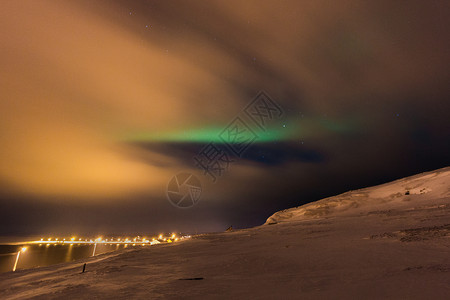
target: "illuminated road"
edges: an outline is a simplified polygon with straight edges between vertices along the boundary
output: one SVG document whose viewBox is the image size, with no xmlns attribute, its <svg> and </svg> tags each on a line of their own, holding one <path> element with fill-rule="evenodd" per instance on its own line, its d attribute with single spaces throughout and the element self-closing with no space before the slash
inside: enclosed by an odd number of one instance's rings
<svg viewBox="0 0 450 300">
<path fill-rule="evenodd" d="M 91 244 L 93 245 L 97 244 L 118 245 L 144 245 L 154 245 L 164 243 L 171 243 L 179 241 L 191 237 L 189 236 L 184 236 L 178 237 L 174 234 L 167 237 L 160 235 L 155 238 L 149 239 L 137 237 L 132 239 L 126 238 L 111 238 L 105 239 L 101 237 L 95 239 L 91 239 L 77 238 L 73 237 L 69 239 L 49 238 L 41 238 L 40 240 L 23 242 L 14 244 L 26 245 L 28 244 L 51 245 L 74 245 L 72 244 L 81 245 Z"/>
</svg>

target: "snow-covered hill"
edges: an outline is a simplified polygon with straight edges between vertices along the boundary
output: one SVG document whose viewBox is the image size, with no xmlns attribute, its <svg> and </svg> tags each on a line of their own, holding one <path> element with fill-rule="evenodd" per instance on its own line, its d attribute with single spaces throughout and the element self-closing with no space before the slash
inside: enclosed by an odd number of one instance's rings
<svg viewBox="0 0 450 300">
<path fill-rule="evenodd" d="M 375 209 L 385 207 L 400 209 L 410 207 L 412 203 L 415 207 L 419 204 L 427 205 L 434 201 L 449 197 L 450 193 L 450 168 L 444 168 L 434 171 L 416 175 L 398 180 L 378 186 L 352 191 L 294 208 L 284 210 L 276 213 L 267 219 L 266 224 L 273 224 L 281 222 L 313 219 L 326 216 L 334 216 L 348 214 L 356 214 Z"/>
<path fill-rule="evenodd" d="M 0 299 L 201 299 L 450 299 L 450 171 L 449 167 L 414 176 L 383 185 L 350 192 L 302 206 L 275 213 L 263 226 L 238 231 L 201 235 L 180 243 L 138 248 L 99 256 L 83 261 L 34 269 L 0 274 Z M 83 262 L 87 263 L 86 273 L 81 273 Z"/>
</svg>

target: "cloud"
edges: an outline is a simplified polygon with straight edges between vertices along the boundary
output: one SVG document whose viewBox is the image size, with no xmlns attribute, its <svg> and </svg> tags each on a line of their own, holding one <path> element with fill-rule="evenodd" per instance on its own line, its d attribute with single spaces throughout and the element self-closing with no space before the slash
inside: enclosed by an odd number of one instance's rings
<svg viewBox="0 0 450 300">
<path fill-rule="evenodd" d="M 194 170 L 177 157 L 178 150 L 142 149 L 131 141 L 125 144 L 123 139 L 141 131 L 156 136 L 182 138 L 186 131 L 224 127 L 261 88 L 267 91 L 285 108 L 285 121 L 294 129 L 285 138 L 287 150 L 271 146 L 262 150 L 274 153 L 266 165 L 294 162 L 289 170 L 297 167 L 297 161 L 322 161 L 334 156 L 329 153 L 340 147 L 336 137 L 370 135 L 372 130 L 385 133 L 395 126 L 394 120 L 388 119 L 386 110 L 390 108 L 389 118 L 415 95 L 413 115 L 427 111 L 436 116 L 427 126 L 439 131 L 444 126 L 442 100 L 448 93 L 448 39 L 444 38 L 448 22 L 444 17 L 449 5 L 434 0 L 429 6 L 420 0 L 407 3 L 346 1 L 335 3 L 324 1 L 210 1 L 197 1 L 168 3 L 156 1 L 125 2 L 10 1 L 3 4 L 0 16 L 1 59 L 0 106 L 0 178 L 3 189 L 17 195 L 33 195 L 49 199 L 125 199 L 137 194 L 160 195 L 168 179 L 182 167 Z M 290 146 L 308 138 L 315 143 L 307 151 Z M 250 173 L 267 174 L 260 163 L 246 165 Z M 255 161 L 260 148 L 255 148 L 248 160 Z M 390 147 L 380 138 L 380 148 Z M 166 140 L 158 139 L 164 149 Z"/>
</svg>

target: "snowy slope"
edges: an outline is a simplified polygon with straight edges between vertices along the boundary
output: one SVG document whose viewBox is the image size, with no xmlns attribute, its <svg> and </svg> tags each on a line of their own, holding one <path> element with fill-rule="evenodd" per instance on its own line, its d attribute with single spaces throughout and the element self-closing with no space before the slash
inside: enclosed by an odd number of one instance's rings
<svg viewBox="0 0 450 300">
<path fill-rule="evenodd" d="M 83 261 L 35 269 L 0 274 L 0 299 L 173 299 L 431 299 L 450 299 L 450 167 L 435 171 L 422 174 L 379 186 L 350 192 L 296 208 L 276 213 L 268 219 L 266 225 L 232 232 L 201 235 L 180 243 L 128 250 L 100 256 L 87 260 L 87 273 L 80 274 Z"/>
<path fill-rule="evenodd" d="M 272 224 L 281 222 L 312 219 L 327 216 L 334 216 L 348 214 L 356 214 L 365 211 L 372 210 L 377 207 L 387 207 L 400 209 L 405 207 L 409 207 L 412 201 L 416 205 L 420 203 L 424 205 L 431 201 L 448 197 L 449 196 L 450 168 L 444 168 L 436 171 L 413 176 L 378 186 L 352 191 L 294 208 L 284 210 L 276 213 L 267 219 L 266 224 Z"/>
</svg>

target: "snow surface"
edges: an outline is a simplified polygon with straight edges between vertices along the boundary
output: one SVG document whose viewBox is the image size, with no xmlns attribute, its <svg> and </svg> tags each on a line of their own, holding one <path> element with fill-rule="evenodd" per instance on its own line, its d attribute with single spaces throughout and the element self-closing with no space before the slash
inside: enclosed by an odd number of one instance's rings
<svg viewBox="0 0 450 300">
<path fill-rule="evenodd" d="M 277 212 L 268 219 L 265 225 L 253 228 L 222 233 L 200 235 L 176 244 L 167 244 L 119 251 L 76 262 L 0 274 L 0 299 L 156 299 L 344 299 L 450 299 L 450 167 L 414 176 L 378 186 L 349 192 L 295 208 Z M 83 262 L 87 262 L 86 273 L 81 273 Z"/>
</svg>

